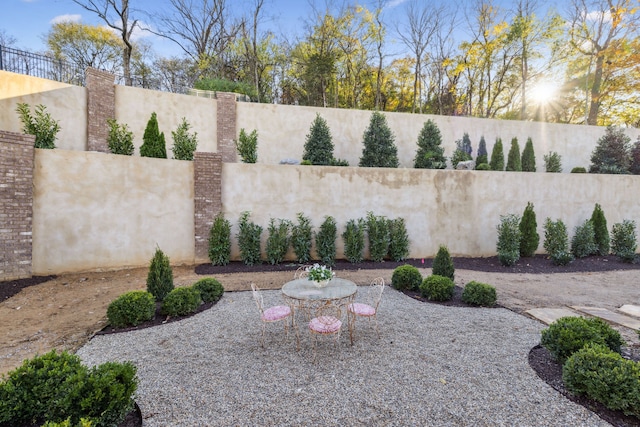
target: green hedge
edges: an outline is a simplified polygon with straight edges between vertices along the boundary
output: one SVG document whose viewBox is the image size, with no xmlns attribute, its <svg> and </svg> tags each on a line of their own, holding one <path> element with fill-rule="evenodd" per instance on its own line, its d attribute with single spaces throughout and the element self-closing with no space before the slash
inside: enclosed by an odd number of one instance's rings
<svg viewBox="0 0 640 427">
<path fill-rule="evenodd" d="M 151 293 L 144 291 L 132 291 L 121 295 L 115 300 L 109 304 L 107 311 L 107 317 L 110 325 L 117 328 L 131 326 L 135 326 L 143 322 L 151 320 L 155 313 L 155 298 Z"/>
</svg>

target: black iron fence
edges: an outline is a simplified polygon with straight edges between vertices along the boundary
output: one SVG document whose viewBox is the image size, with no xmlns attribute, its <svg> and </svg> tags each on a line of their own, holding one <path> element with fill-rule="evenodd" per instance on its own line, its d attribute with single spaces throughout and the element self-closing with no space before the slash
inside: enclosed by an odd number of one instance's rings
<svg viewBox="0 0 640 427">
<path fill-rule="evenodd" d="M 70 63 L 55 59 L 49 56 L 20 50 L 9 47 L 0 46 L 0 70 L 29 75 L 75 85 L 84 86 L 84 70 Z"/>
</svg>

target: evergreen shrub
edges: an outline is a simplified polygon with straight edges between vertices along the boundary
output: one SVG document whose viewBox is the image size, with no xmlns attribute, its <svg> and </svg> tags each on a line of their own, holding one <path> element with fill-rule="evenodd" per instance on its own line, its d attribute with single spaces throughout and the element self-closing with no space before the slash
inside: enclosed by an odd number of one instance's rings
<svg viewBox="0 0 640 427">
<path fill-rule="evenodd" d="M 418 147 L 414 161 L 414 168 L 437 169 L 446 169 L 446 158 L 444 155 L 444 149 L 441 145 L 442 139 L 440 131 L 435 122 L 429 119 L 424 124 L 419 134 L 417 143 Z"/>
<path fill-rule="evenodd" d="M 575 228 L 571 243 L 571 253 L 577 258 L 583 258 L 591 255 L 597 252 L 597 247 L 595 243 L 595 237 L 593 225 L 590 220 L 587 220 Z"/>
<path fill-rule="evenodd" d="M 356 220 L 352 219 L 348 221 L 345 227 L 345 230 L 342 235 L 344 243 L 344 252 L 346 259 L 353 263 L 361 262 L 363 259 L 363 253 L 365 244 L 364 237 L 364 233 L 366 226 L 366 224 L 362 218 Z"/>
<path fill-rule="evenodd" d="M 393 272 L 391 282 L 393 287 L 398 290 L 418 290 L 423 279 L 419 269 L 411 265 L 407 264 L 396 267 Z"/>
<path fill-rule="evenodd" d="M 162 301 L 170 291 L 174 288 L 172 271 L 169 258 L 158 247 L 151 261 L 147 279 L 147 291 L 152 294 L 157 301 Z"/>
<path fill-rule="evenodd" d="M 506 171 L 522 171 L 521 158 L 520 150 L 518 141 L 516 137 L 514 137 L 511 142 L 511 146 L 508 155 L 507 163 L 506 167 Z"/>
<path fill-rule="evenodd" d="M 479 169 L 478 167 L 479 165 L 486 164 L 488 165 L 489 162 L 488 157 L 488 152 L 486 146 L 486 142 L 484 136 L 481 136 L 481 137 L 478 148 L 476 160 L 476 169 Z M 490 168 L 488 169 L 480 169 L 481 170 L 489 170 Z"/>
<path fill-rule="evenodd" d="M 399 165 L 397 154 L 397 148 L 394 143 L 394 136 L 387 124 L 386 117 L 378 111 L 374 111 L 371 116 L 370 123 L 363 135 L 363 149 L 359 164 L 362 167 L 382 167 L 397 168 Z"/>
<path fill-rule="evenodd" d="M 109 324 L 113 327 L 118 328 L 130 326 L 135 326 L 143 322 L 151 320 L 155 313 L 155 298 L 151 293 L 139 290 L 137 291 L 131 291 L 121 295 L 109 304 L 107 311 L 107 317 Z"/>
<path fill-rule="evenodd" d="M 172 317 L 188 315 L 195 312 L 202 302 L 200 293 L 197 289 L 190 287 L 179 287 L 172 290 L 165 298 L 162 303 L 161 309 L 161 313 Z"/>
<path fill-rule="evenodd" d="M 504 151 L 503 144 L 501 138 L 496 138 L 496 141 L 493 147 L 489 164 L 490 164 L 491 170 L 496 171 L 504 171 L 505 166 L 504 163 Z"/>
<path fill-rule="evenodd" d="M 520 256 L 525 257 L 529 257 L 533 256 L 539 245 L 540 237 L 537 231 L 537 224 L 534 206 L 531 202 L 528 202 L 519 224 L 520 236 L 521 234 L 520 243 Z"/>
<path fill-rule="evenodd" d="M 140 149 L 140 157 L 167 158 L 165 136 L 159 130 L 156 112 L 153 112 L 148 122 L 143 135 L 143 143 Z"/>
<path fill-rule="evenodd" d="M 347 160 L 338 158 L 339 159 L 333 158 L 332 158 L 329 164 L 331 166 L 346 167 L 350 166 L 349 162 Z"/>
<path fill-rule="evenodd" d="M 631 174 L 638 175 L 640 174 L 640 136 L 637 141 L 633 144 L 630 153 L 630 164 L 629 171 Z"/>
<path fill-rule="evenodd" d="M 213 278 L 203 278 L 194 283 L 192 287 L 199 292 L 201 298 L 204 303 L 217 302 L 221 298 L 224 293 L 224 288 L 222 284 L 217 280 Z"/>
<path fill-rule="evenodd" d="M 250 221 L 250 211 L 245 211 L 241 213 L 239 221 L 239 231 L 237 236 L 241 260 L 247 265 L 259 264 L 261 261 L 261 236 L 263 228 L 260 226 Z"/>
<path fill-rule="evenodd" d="M 336 222 L 332 216 L 325 216 L 324 220 L 315 236 L 315 245 L 317 254 L 323 264 L 331 266 L 335 264 L 337 231 Z"/>
<path fill-rule="evenodd" d="M 213 266 L 222 265 L 226 265 L 230 263 L 231 245 L 231 225 L 229 221 L 224 218 L 224 215 L 221 211 L 215 218 L 209 233 L 208 250 L 208 256 Z"/>
<path fill-rule="evenodd" d="M 612 237 L 611 245 L 612 253 L 620 258 L 623 262 L 632 263 L 636 261 L 637 238 L 636 231 L 636 225 L 635 221 L 629 220 L 624 220 L 623 222 L 614 224 L 612 228 Z"/>
<path fill-rule="evenodd" d="M 520 247 L 521 235 L 519 226 L 520 218 L 514 214 L 507 214 L 509 215 L 500 216 L 500 223 L 497 227 L 498 235 L 497 248 L 497 252 L 500 263 L 504 266 L 512 266 L 520 259 Z"/>
<path fill-rule="evenodd" d="M 487 163 L 479 163 L 481 164 L 477 164 L 475 169 L 478 170 L 483 171 L 492 170 L 490 165 Z"/>
<path fill-rule="evenodd" d="M 257 162 L 257 153 L 258 135 L 257 130 L 254 129 L 250 134 L 247 134 L 244 128 L 241 128 L 238 140 L 235 141 L 235 145 L 243 163 L 252 163 L 252 164 Z"/>
<path fill-rule="evenodd" d="M 455 286 L 453 281 L 447 277 L 435 275 L 430 275 L 424 279 L 420 286 L 421 295 L 432 301 L 448 301 L 453 297 Z"/>
<path fill-rule="evenodd" d="M 536 172 L 536 164 L 533 144 L 531 138 L 529 137 L 526 142 L 525 147 L 522 153 L 521 164 L 521 170 L 524 172 Z"/>
<path fill-rule="evenodd" d="M 591 164 L 589 168 L 589 173 L 629 173 L 630 159 L 630 137 L 627 136 L 622 128 L 616 128 L 612 126 L 608 126 L 603 136 L 599 139 L 595 148 L 591 156 Z"/>
<path fill-rule="evenodd" d="M 610 251 L 610 238 L 608 230 L 606 218 L 600 205 L 596 204 L 590 220 L 592 221 L 594 232 L 594 238 L 597 249 L 597 253 L 602 256 L 608 255 Z"/>
<path fill-rule="evenodd" d="M 289 234 L 291 226 L 291 222 L 287 220 L 281 219 L 277 221 L 271 217 L 268 228 L 268 235 L 266 243 L 266 257 L 268 262 L 272 265 L 281 263 L 286 255 L 289 249 L 291 239 Z"/>
<path fill-rule="evenodd" d="M 573 169 L 572 167 L 571 173 L 587 173 L 586 168 L 582 167 L 574 167 Z"/>
<path fill-rule="evenodd" d="M 432 274 L 435 275 L 447 277 L 454 281 L 455 270 L 453 262 L 447 247 L 441 244 L 437 253 L 433 261 L 432 268 Z"/>
<path fill-rule="evenodd" d="M 543 158 L 545 165 L 545 169 L 547 173 L 562 173 L 561 159 L 561 155 L 556 152 L 550 152 L 544 155 Z"/>
<path fill-rule="evenodd" d="M 26 134 L 35 135 L 35 140 L 34 147 L 42 149 L 54 149 L 57 135 L 60 130 L 59 122 L 53 119 L 50 114 L 46 111 L 46 106 L 42 104 L 35 106 L 35 116 L 32 117 L 29 104 L 23 103 L 18 103 L 16 110 L 23 125 L 22 131 Z"/>
<path fill-rule="evenodd" d="M 389 219 L 389 232 L 390 236 L 389 253 L 389 258 L 396 262 L 405 260 L 410 253 L 409 248 L 410 243 L 408 233 L 406 229 L 404 218 Z"/>
<path fill-rule="evenodd" d="M 311 258 L 312 238 L 313 236 L 310 218 L 307 217 L 301 212 L 297 214 L 297 223 L 292 225 L 291 239 L 291 243 L 298 262 L 302 264 L 308 262 Z"/>
<path fill-rule="evenodd" d="M 496 289 L 491 285 L 474 281 L 471 281 L 465 285 L 462 295 L 462 300 L 468 304 L 478 306 L 492 307 L 496 304 L 497 298 Z"/>
<path fill-rule="evenodd" d="M 566 265 L 573 261 L 573 256 L 569 250 L 569 244 L 566 226 L 562 220 L 553 221 L 549 218 L 546 218 L 544 226 L 545 236 L 544 247 L 547 253 L 555 265 Z"/>
<path fill-rule="evenodd" d="M 389 222 L 387 218 L 383 216 L 376 216 L 371 212 L 368 211 L 365 224 L 368 238 L 370 259 L 379 262 L 383 261 L 389 250 L 390 241 Z"/>
<path fill-rule="evenodd" d="M 318 112 L 310 128 L 310 133 L 306 136 L 306 140 L 304 146 L 303 160 L 308 160 L 314 165 L 330 165 L 333 159 L 333 153 L 334 147 L 330 130 L 325 119 L 321 117 Z"/>
<path fill-rule="evenodd" d="M 125 155 L 133 155 L 135 148 L 133 142 L 133 133 L 131 132 L 126 124 L 119 125 L 115 119 L 108 119 L 107 121 L 109 128 L 107 143 L 109 150 L 112 154 Z"/>
<path fill-rule="evenodd" d="M 183 116 L 181 123 L 177 127 L 176 131 L 172 131 L 172 136 L 174 143 L 172 149 L 174 159 L 192 161 L 195 152 L 197 148 L 197 132 L 192 134 L 189 131 L 191 126 Z"/>
</svg>

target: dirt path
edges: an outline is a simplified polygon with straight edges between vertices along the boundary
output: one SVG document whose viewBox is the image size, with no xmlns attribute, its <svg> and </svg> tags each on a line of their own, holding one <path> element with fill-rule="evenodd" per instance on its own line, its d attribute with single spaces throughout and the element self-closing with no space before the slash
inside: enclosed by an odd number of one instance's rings
<svg viewBox="0 0 640 427">
<path fill-rule="evenodd" d="M 55 349 L 75 350 L 82 345 L 96 332 L 106 326 L 106 310 L 109 303 L 119 295 L 127 291 L 146 288 L 147 267 L 129 270 L 65 275 L 44 283 L 26 288 L 16 295 L 0 304 L 0 374 L 19 366 L 24 359 Z M 568 305 L 592 305 L 612 310 L 624 304 L 640 304 L 640 298 L 638 294 L 639 270 L 598 273 L 516 274 L 492 273 L 456 269 L 456 284 L 463 285 L 472 280 L 493 284 L 498 290 L 498 303 L 520 313 L 535 307 L 560 307 Z M 254 282 L 263 289 L 278 289 L 291 278 L 291 272 L 262 272 L 252 273 L 219 274 L 215 276 L 224 286 L 226 291 L 248 290 L 250 283 Z M 392 269 L 378 270 L 340 271 L 340 276 L 354 281 L 359 284 L 368 284 L 374 277 L 382 276 L 390 284 Z M 173 267 L 175 286 L 190 285 L 203 276 L 195 275 L 193 266 Z M 637 342 L 637 335 L 628 329 L 623 335 L 632 342 Z M 420 269 L 423 276 L 431 274 L 431 269 Z"/>
</svg>

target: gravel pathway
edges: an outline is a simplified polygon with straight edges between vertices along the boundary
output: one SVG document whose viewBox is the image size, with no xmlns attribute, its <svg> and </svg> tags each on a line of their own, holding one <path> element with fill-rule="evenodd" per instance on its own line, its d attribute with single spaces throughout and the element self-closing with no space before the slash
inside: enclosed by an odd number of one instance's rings
<svg viewBox="0 0 640 427">
<path fill-rule="evenodd" d="M 453 426 L 608 426 L 598 416 L 566 399 L 538 378 L 527 362 L 528 351 L 540 341 L 541 324 L 505 309 L 478 309 L 446 307 L 418 302 L 397 291 L 386 288 L 378 316 L 381 338 L 377 337 L 373 323 L 358 319 L 356 343 L 350 347 L 347 333 L 343 333 L 337 349 L 329 338 L 320 340 L 315 362 L 310 338 L 305 328 L 301 327 L 301 350 L 296 352 L 295 337 L 285 338 L 280 324 L 267 325 L 265 349 L 260 348 L 260 321 L 250 292 L 226 293 L 221 301 L 211 309 L 185 320 L 139 331 L 95 337 L 77 353 L 88 365 L 111 361 L 131 361 L 138 366 L 139 387 L 136 399 L 145 418 L 143 426 L 397 426 L 418 425 Z M 280 291 L 263 291 L 267 305 L 281 302 Z"/>
</svg>

